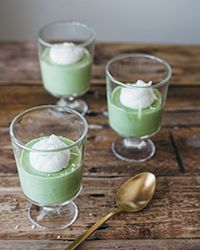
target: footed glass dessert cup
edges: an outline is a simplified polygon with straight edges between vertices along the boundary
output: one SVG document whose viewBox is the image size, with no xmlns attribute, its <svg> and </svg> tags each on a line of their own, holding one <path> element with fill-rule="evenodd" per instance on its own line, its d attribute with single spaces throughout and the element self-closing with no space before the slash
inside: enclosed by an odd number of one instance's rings
<svg viewBox="0 0 200 250">
<path fill-rule="evenodd" d="M 155 152 L 155 146 L 151 139 L 149 138 L 158 132 L 161 126 L 161 120 L 166 99 L 170 79 L 172 72 L 170 65 L 165 61 L 157 57 L 149 55 L 133 53 L 116 56 L 107 63 L 106 68 L 107 99 L 108 105 L 108 109 L 109 123 L 112 129 L 121 136 L 112 144 L 112 152 L 119 158 L 131 162 L 143 162 L 152 157 Z"/>
<path fill-rule="evenodd" d="M 81 191 L 82 185 L 83 166 L 84 158 L 84 148 L 87 137 L 88 126 L 86 121 L 82 115 L 71 109 L 54 105 L 48 105 L 44 106 L 40 106 L 29 109 L 18 115 L 12 121 L 10 127 L 10 135 L 19 176 L 21 187 L 23 192 L 26 197 L 32 204 L 28 212 L 29 218 L 33 224 L 41 228 L 53 230 L 66 228 L 76 220 L 78 214 L 78 210 L 76 205 L 73 201 Z"/>
<path fill-rule="evenodd" d="M 86 102 L 77 98 L 83 95 L 89 90 L 95 42 L 95 35 L 93 30 L 83 23 L 61 21 L 48 24 L 40 30 L 38 40 L 39 59 L 43 85 L 46 90 L 52 95 L 60 99 L 57 104 L 60 106 L 68 107 L 73 109 L 84 115 L 88 112 L 88 107 Z"/>
</svg>

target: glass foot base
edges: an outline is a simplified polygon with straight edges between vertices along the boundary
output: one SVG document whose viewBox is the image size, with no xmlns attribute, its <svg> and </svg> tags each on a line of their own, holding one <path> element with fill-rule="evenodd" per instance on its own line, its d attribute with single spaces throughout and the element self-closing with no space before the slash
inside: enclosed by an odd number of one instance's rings
<svg viewBox="0 0 200 250">
<path fill-rule="evenodd" d="M 76 219 L 78 215 L 78 209 L 76 205 L 73 201 L 71 201 L 66 204 L 61 206 L 51 207 L 42 207 L 32 204 L 28 212 L 28 215 L 31 222 L 36 226 L 43 229 L 52 230 L 56 230 L 63 229 L 71 225 Z"/>
<path fill-rule="evenodd" d="M 112 144 L 112 150 L 115 156 L 120 159 L 126 161 L 138 163 L 139 162 L 143 162 L 151 158 L 155 153 L 155 146 L 151 139 L 130 138 L 119 138 L 114 142 Z"/>
<path fill-rule="evenodd" d="M 61 98 L 63 99 L 60 99 L 57 103 L 58 106 L 63 107 L 68 107 L 74 110 L 75 110 L 81 114 L 84 115 L 88 112 L 88 106 L 86 102 L 82 100 L 78 99 L 79 100 L 72 99 L 74 100 L 69 100 L 65 98 Z"/>
</svg>

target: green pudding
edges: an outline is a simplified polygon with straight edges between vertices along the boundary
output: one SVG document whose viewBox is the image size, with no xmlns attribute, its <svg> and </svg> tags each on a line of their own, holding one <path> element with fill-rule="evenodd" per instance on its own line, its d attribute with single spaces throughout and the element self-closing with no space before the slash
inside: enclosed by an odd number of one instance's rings
<svg viewBox="0 0 200 250">
<path fill-rule="evenodd" d="M 77 62 L 69 65 L 62 65 L 52 62 L 49 56 L 50 49 L 46 48 L 43 53 L 40 60 L 41 70 L 43 82 L 45 89 L 53 95 L 58 97 L 69 96 L 77 96 L 82 94 L 88 90 L 90 85 L 91 69 L 92 63 L 92 59 L 89 51 L 85 49 L 83 57 Z"/>
<path fill-rule="evenodd" d="M 19 159 L 18 169 L 21 185 L 23 191 L 26 196 L 35 203 L 42 205 L 47 205 L 60 204 L 65 202 L 73 198 L 79 191 L 81 187 L 82 177 L 82 169 L 83 169 L 81 153 L 77 146 L 70 149 L 70 160 L 67 166 L 63 166 L 63 169 L 58 172 L 52 173 L 51 174 L 44 172 L 39 171 L 32 167 L 29 160 L 29 151 L 25 150 L 22 153 L 20 161 Z M 29 142 L 26 146 L 32 147 L 36 143 L 43 138 L 38 138 Z M 68 145 L 74 143 L 70 140 L 62 137 L 59 137 L 64 143 Z"/>
<path fill-rule="evenodd" d="M 157 98 L 149 107 L 142 109 L 132 109 L 125 106 L 121 104 L 120 99 L 120 95 L 122 87 L 116 87 L 113 91 L 111 95 L 111 101 L 109 95 L 108 96 L 109 123 L 113 130 L 114 130 L 118 133 L 123 136 L 130 137 L 141 137 L 150 135 L 159 130 L 161 122 L 161 118 L 163 109 L 161 96 L 160 92 L 156 89 L 154 89 L 154 93 Z"/>
</svg>

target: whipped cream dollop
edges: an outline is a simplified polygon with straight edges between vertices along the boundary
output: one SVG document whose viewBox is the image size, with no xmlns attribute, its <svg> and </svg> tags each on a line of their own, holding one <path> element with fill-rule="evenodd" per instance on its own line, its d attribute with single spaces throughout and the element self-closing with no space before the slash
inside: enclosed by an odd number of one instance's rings
<svg viewBox="0 0 200 250">
<path fill-rule="evenodd" d="M 120 96 L 120 100 L 121 104 L 129 108 L 136 109 L 141 109 L 149 107 L 154 101 L 155 100 L 157 99 L 154 93 L 152 88 L 145 88 L 145 86 L 150 86 L 152 85 L 152 81 L 150 81 L 147 83 L 141 80 L 138 80 L 136 83 L 132 84 L 130 84 L 128 83 L 129 86 L 136 86 L 136 88 L 122 88 L 121 91 Z"/>
<path fill-rule="evenodd" d="M 29 155 L 30 164 L 37 170 L 49 173 L 57 172 L 59 171 L 67 165 L 70 159 L 70 151 L 68 149 L 56 152 L 51 152 L 45 153 L 32 151 Z M 43 138 L 35 143 L 32 148 L 34 149 L 41 150 L 54 150 L 66 147 L 66 144 L 59 139 L 60 138 L 55 135 L 51 135 L 51 136 Z"/>
<path fill-rule="evenodd" d="M 65 42 L 66 43 L 57 44 L 53 45 L 50 50 L 49 55 L 52 62 L 62 65 L 69 65 L 78 62 L 83 56 L 84 52 L 84 48 L 81 47 L 73 43 L 69 43 Z"/>
</svg>

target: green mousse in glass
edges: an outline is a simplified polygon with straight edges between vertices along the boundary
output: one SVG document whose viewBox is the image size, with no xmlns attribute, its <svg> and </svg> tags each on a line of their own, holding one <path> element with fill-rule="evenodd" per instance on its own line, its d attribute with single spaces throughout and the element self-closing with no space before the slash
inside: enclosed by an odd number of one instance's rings
<svg viewBox="0 0 200 250">
<path fill-rule="evenodd" d="M 20 160 L 18 166 L 18 170 L 22 189 L 25 195 L 31 200 L 35 203 L 42 205 L 47 205 L 60 204 L 65 202 L 75 197 L 81 188 L 82 176 L 82 169 L 83 169 L 81 152 L 77 146 L 73 146 L 75 147 L 70 148 L 70 159 L 67 165 L 63 167 L 60 171 L 52 173 L 43 172 L 34 168 L 30 162 L 30 151 L 24 149 Z M 25 145 L 28 147 L 33 147 L 35 143 L 39 141 L 43 138 L 37 138 L 32 140 Z M 64 137 L 59 137 L 61 141 L 65 143 L 68 146 L 74 142 Z"/>
<path fill-rule="evenodd" d="M 122 87 L 118 86 L 113 91 L 110 98 L 108 95 L 108 100 L 109 122 L 110 126 L 118 133 L 123 136 L 128 137 L 141 137 L 151 135 L 160 129 L 161 121 L 161 117 L 163 109 L 162 102 L 161 94 L 157 89 L 153 89 L 153 94 L 154 92 L 155 99 L 149 107 L 139 109 L 135 109 L 127 107 L 122 104 L 120 100 L 120 96 Z"/>
<path fill-rule="evenodd" d="M 59 64 L 52 61 L 50 55 L 50 48 L 46 48 L 43 53 L 40 59 L 41 71 L 43 82 L 45 89 L 53 95 L 57 97 L 70 96 L 78 96 L 84 93 L 89 89 L 90 83 L 91 72 L 92 62 L 92 58 L 88 50 L 84 48 L 83 56 L 78 61 L 71 64 L 63 65 L 65 64 Z"/>
</svg>

